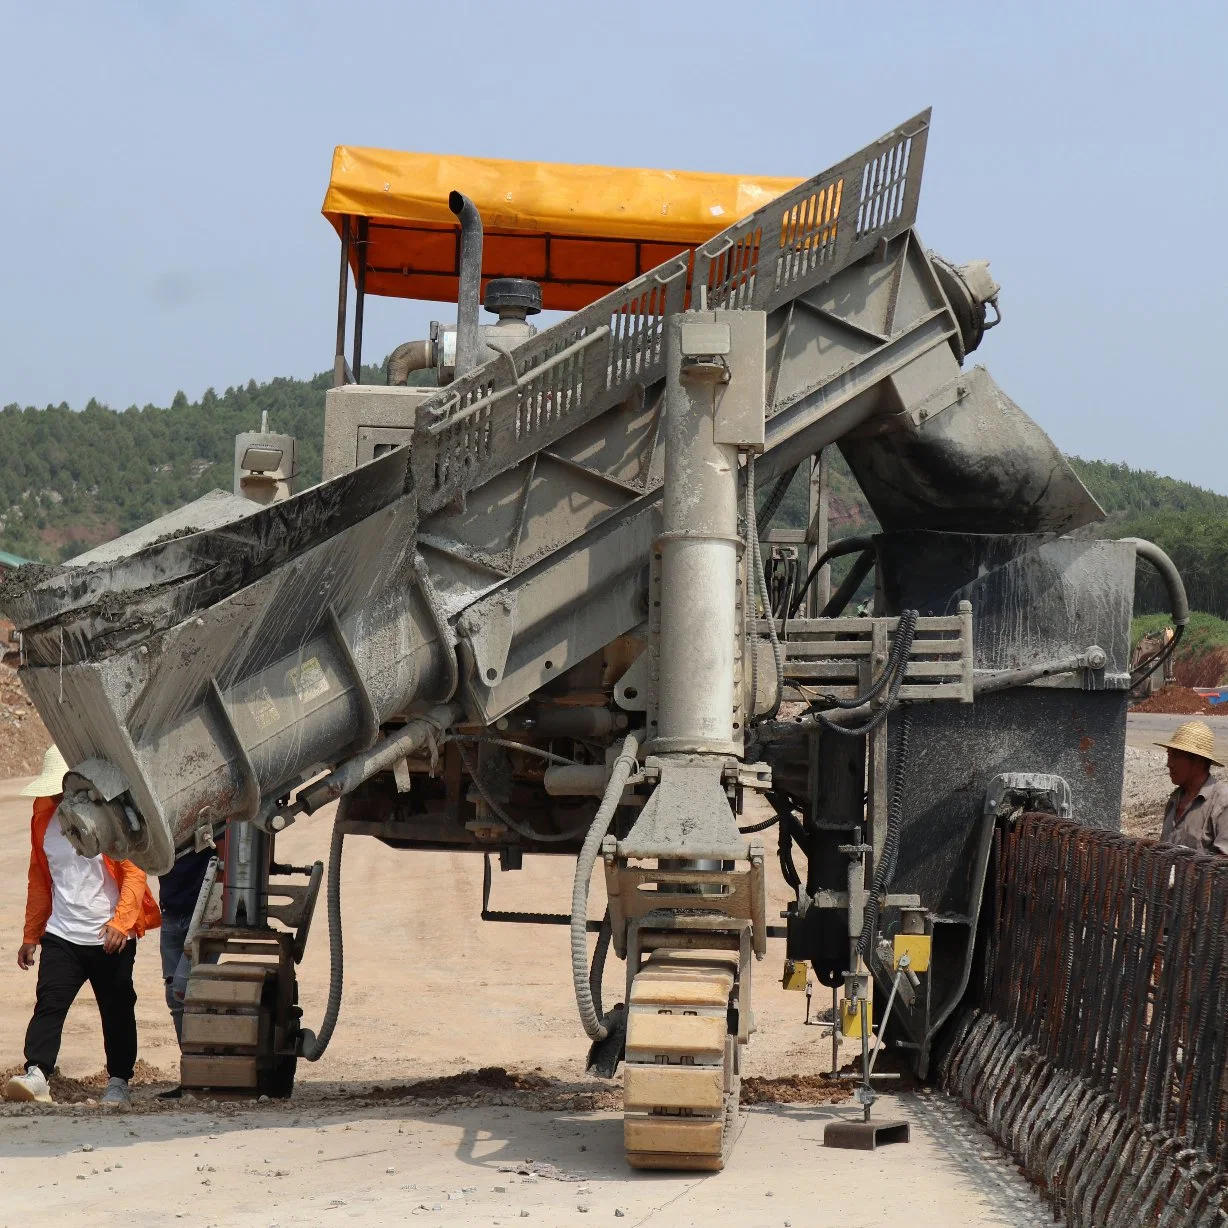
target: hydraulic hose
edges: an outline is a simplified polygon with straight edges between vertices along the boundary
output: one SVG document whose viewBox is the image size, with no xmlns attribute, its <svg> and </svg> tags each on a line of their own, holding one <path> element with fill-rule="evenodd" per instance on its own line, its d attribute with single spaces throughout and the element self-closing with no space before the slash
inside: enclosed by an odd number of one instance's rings
<svg viewBox="0 0 1228 1228">
<path fill-rule="evenodd" d="M 788 802 L 769 794 L 768 799 L 774 807 L 779 822 L 778 837 L 778 858 L 782 876 L 790 888 L 795 892 L 800 889 L 801 882 L 792 854 L 792 846 L 794 835 L 791 825 L 792 819 L 792 812 Z"/>
<path fill-rule="evenodd" d="M 875 553 L 871 548 L 862 552 L 854 562 L 847 576 L 838 589 L 820 613 L 820 617 L 838 617 L 852 599 L 862 582 L 874 567 L 876 563 Z"/>
<path fill-rule="evenodd" d="M 586 1034 L 593 1040 L 604 1040 L 609 1034 L 599 1003 L 599 980 L 597 980 L 598 992 L 594 992 L 587 951 L 587 914 L 590 880 L 601 846 L 610 826 L 626 785 L 637 765 L 639 744 L 635 734 L 628 734 L 615 761 L 610 779 L 577 859 L 571 904 L 570 931 L 573 981 L 580 1018 Z M 599 934 L 598 951 L 602 947 Z M 597 962 L 594 958 L 594 975 Z"/>
<path fill-rule="evenodd" d="M 850 536 L 831 544 L 816 560 L 810 569 L 803 583 L 792 601 L 791 615 L 795 616 L 800 608 L 811 586 L 821 569 L 833 559 L 855 553 L 863 553 L 874 549 L 874 538 L 867 536 Z"/>
<path fill-rule="evenodd" d="M 774 613 L 771 606 L 762 562 L 755 503 L 755 457 L 753 452 L 747 455 L 746 468 L 746 509 L 747 529 L 751 551 L 751 564 L 753 576 L 751 602 L 753 610 L 755 591 L 762 595 L 768 626 L 769 640 L 771 645 L 777 680 L 776 701 L 771 711 L 765 714 L 764 719 L 773 719 L 779 710 L 783 694 L 784 680 L 784 664 L 783 653 L 776 630 Z M 757 697 L 757 656 L 752 647 L 751 656 L 752 680 L 751 703 L 752 713 Z"/>
<path fill-rule="evenodd" d="M 348 808 L 348 797 L 343 797 L 339 803 L 332 832 L 326 890 L 326 902 L 329 931 L 330 961 L 330 976 L 328 996 L 324 1017 L 317 1033 L 305 1028 L 300 1034 L 299 1054 L 309 1061 L 318 1061 L 327 1048 L 339 1017 L 343 988 L 344 962 L 340 892 L 341 884 L 341 870 L 344 834 L 340 825 Z"/>
<path fill-rule="evenodd" d="M 595 1005 L 599 1007 L 604 970 L 612 935 L 612 924 L 608 905 L 597 933 L 597 937 L 592 961 L 589 972 L 589 991 Z"/>
<path fill-rule="evenodd" d="M 872 887 L 863 912 L 862 927 L 857 951 L 863 961 L 867 960 L 874 933 L 877 929 L 880 913 L 895 872 L 900 843 L 902 823 L 903 791 L 911 730 L 911 713 L 906 711 L 901 718 L 897 743 L 897 755 L 883 847 L 875 871 Z"/>
<path fill-rule="evenodd" d="M 1174 624 L 1174 637 L 1149 657 L 1143 660 L 1131 673 L 1131 688 L 1136 686 L 1163 665 L 1174 652 L 1184 634 L 1189 617 L 1188 599 L 1181 576 L 1171 558 L 1157 545 L 1144 539 L 1128 537 L 1121 540 L 1134 546 L 1138 557 L 1143 558 L 1153 566 L 1159 574 L 1168 594 L 1170 609 Z"/>
</svg>

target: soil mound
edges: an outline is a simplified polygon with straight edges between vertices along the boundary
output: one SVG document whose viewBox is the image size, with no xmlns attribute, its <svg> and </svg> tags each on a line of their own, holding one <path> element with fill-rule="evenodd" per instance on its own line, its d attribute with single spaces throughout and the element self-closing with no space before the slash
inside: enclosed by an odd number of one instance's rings
<svg viewBox="0 0 1228 1228">
<path fill-rule="evenodd" d="M 1133 706 L 1131 710 L 1141 712 L 1195 715 L 1213 715 L 1222 714 L 1222 706 L 1213 705 L 1191 688 L 1171 685 Z"/>
<path fill-rule="evenodd" d="M 741 1080 L 741 1104 L 746 1105 L 794 1103 L 807 1104 L 832 1104 L 847 1101 L 853 1092 L 850 1081 L 833 1079 L 828 1073 L 809 1075 L 797 1075 L 773 1078 L 750 1076 Z"/>
<path fill-rule="evenodd" d="M 0 779 L 9 779 L 36 775 L 41 769 L 43 755 L 51 743 L 51 738 L 18 677 L 16 669 L 0 663 Z"/>
<path fill-rule="evenodd" d="M 51 1095 L 56 1105 L 84 1104 L 99 1097 L 109 1078 L 107 1071 L 103 1069 L 81 1079 L 68 1078 L 56 1072 L 50 1080 Z M 165 1073 L 143 1060 L 137 1060 L 130 1086 L 137 1087 L 167 1084 L 171 1081 Z M 0 1073 L 0 1084 L 13 1075 L 25 1073 L 25 1066 L 12 1066 Z"/>
</svg>

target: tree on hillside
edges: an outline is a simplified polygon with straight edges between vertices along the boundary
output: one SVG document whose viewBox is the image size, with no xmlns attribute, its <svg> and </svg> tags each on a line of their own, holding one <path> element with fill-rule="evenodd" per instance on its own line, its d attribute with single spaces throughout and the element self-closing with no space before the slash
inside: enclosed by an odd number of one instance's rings
<svg viewBox="0 0 1228 1228">
<path fill-rule="evenodd" d="M 210 387 L 196 403 L 178 390 L 169 407 L 133 406 L 119 413 L 92 399 L 79 413 L 62 404 L 40 409 L 10 405 L 0 411 L 0 548 L 30 558 L 55 562 L 138 526 L 213 489 L 231 486 L 235 434 L 256 428 L 267 411 L 271 429 L 298 437 L 301 486 L 320 478 L 324 398 L 332 376 L 324 373 L 306 381 L 286 378 L 228 388 L 220 394 Z M 1120 464 L 1071 457 L 1072 466 L 1110 517 L 1093 532 L 1104 537 L 1139 535 L 1155 541 L 1171 555 L 1183 573 L 1193 606 L 1228 618 L 1228 497 L 1175 479 Z M 832 538 L 875 530 L 875 520 L 839 451 L 831 450 Z M 806 525 L 808 473 L 803 464 L 786 493 L 773 523 L 796 528 Z M 1141 613 L 1166 609 L 1164 591 L 1148 568 L 1139 568 L 1138 607 Z M 384 381 L 380 367 L 364 367 L 363 379 L 376 383 Z"/>
</svg>

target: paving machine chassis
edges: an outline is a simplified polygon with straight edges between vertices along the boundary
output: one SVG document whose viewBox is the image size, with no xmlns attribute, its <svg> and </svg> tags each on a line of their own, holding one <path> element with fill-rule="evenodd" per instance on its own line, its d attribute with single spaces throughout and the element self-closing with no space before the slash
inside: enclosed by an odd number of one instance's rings
<svg viewBox="0 0 1228 1228">
<path fill-rule="evenodd" d="M 70 765 L 59 819 L 73 844 L 165 872 L 179 851 L 227 840 L 219 897 L 195 929 L 182 1061 L 184 1084 L 288 1093 L 297 1059 L 321 1055 L 339 1008 L 340 849 L 345 838 L 373 836 L 393 848 L 471 851 L 486 856 L 485 919 L 570 926 L 578 1008 L 599 1071 L 624 1060 L 626 1155 L 636 1167 L 721 1168 L 729 1150 L 744 1047 L 753 1033 L 752 968 L 780 938 L 789 962 L 841 991 L 840 1027 L 865 1041 L 889 994 L 894 1042 L 923 1072 L 972 975 L 992 833 L 1005 797 L 1107 823 L 1119 813 L 1135 553 L 1166 567 L 1153 546 L 1067 537 L 1101 513 L 1052 443 L 981 369 L 961 365 L 993 322 L 997 291 L 982 262 L 956 268 L 926 250 L 913 228 L 930 119 L 926 111 L 820 175 L 785 190 L 712 237 L 676 236 L 674 253 L 539 333 L 527 323 L 541 292 L 482 264 L 481 213 L 498 205 L 451 194 L 458 325 L 397 350 L 385 385 L 359 384 L 362 294 L 398 276 L 376 257 L 396 226 L 373 210 L 337 214 L 344 243 L 335 387 L 327 394 L 323 482 L 293 494 L 293 442 L 264 431 L 240 438 L 235 497 L 219 492 L 59 568 L 8 582 L 1 604 L 23 633 L 23 680 Z M 338 799 L 328 893 L 336 989 L 319 1032 L 302 1029 L 294 977 L 323 868 L 277 866 L 275 835 Z M 838 446 L 878 518 L 880 533 L 823 549 L 818 529 L 786 549 L 771 547 L 768 519 L 799 465 L 821 476 L 828 447 Z M 577 862 L 571 912 L 512 914 L 490 908 L 491 859 L 514 871 L 526 852 L 564 854 Z M 599 994 L 608 949 L 628 962 L 626 1005 L 606 1012 Z M 768 870 L 781 872 L 795 895 L 784 925 L 767 924 Z M 816 599 L 832 557 L 853 554 L 851 575 L 828 599 Z M 343 354 L 349 269 L 359 294 L 352 367 Z M 588 883 L 600 864 L 610 905 L 603 919 L 588 916 Z M 479 328 L 476 299 L 482 278 L 499 323 Z M 868 611 L 847 613 L 861 582 L 873 582 Z M 430 368 L 438 387 L 401 382 Z"/>
</svg>

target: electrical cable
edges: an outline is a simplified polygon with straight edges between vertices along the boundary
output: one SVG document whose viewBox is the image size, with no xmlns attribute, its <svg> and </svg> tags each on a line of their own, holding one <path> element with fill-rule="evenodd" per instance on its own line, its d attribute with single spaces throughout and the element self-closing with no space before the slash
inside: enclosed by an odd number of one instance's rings
<svg viewBox="0 0 1228 1228">
<path fill-rule="evenodd" d="M 907 662 L 916 625 L 917 611 L 906 611 L 901 615 L 897 631 L 897 643 L 906 636 L 908 644 L 901 653 L 899 666 L 892 676 L 888 693 L 882 707 L 866 722 L 859 726 L 844 726 L 833 720 L 821 711 L 814 713 L 816 720 L 823 728 L 844 736 L 864 736 L 875 730 L 886 720 L 889 713 L 895 706 L 907 671 Z M 909 614 L 913 616 L 906 624 L 905 616 Z"/>
<path fill-rule="evenodd" d="M 305 1028 L 300 1033 L 299 1054 L 309 1061 L 317 1061 L 327 1049 L 337 1022 L 342 1001 L 344 970 L 344 956 L 340 891 L 341 887 L 341 868 L 344 838 L 342 823 L 348 811 L 349 797 L 344 795 L 339 801 L 333 827 L 327 876 L 326 903 L 329 930 L 330 970 L 329 987 L 325 1013 L 317 1033 Z"/>
<path fill-rule="evenodd" d="M 889 888 L 894 877 L 900 845 L 903 807 L 903 792 L 911 728 L 911 713 L 905 710 L 900 722 L 896 750 L 896 762 L 887 817 L 887 828 L 869 896 L 864 907 L 861 933 L 858 944 L 858 953 L 863 961 L 868 960 L 870 947 Z"/>
<path fill-rule="evenodd" d="M 893 643 L 880 675 L 864 694 L 845 700 L 830 694 L 819 695 L 818 700 L 842 709 L 851 710 L 872 702 L 902 668 L 906 669 L 908 656 L 914 639 L 918 614 L 917 610 L 906 610 L 901 613 Z M 817 702 L 812 699 L 811 707 Z"/>
<path fill-rule="evenodd" d="M 780 822 L 780 814 L 775 814 L 770 818 L 758 823 L 738 828 L 739 834 L 754 834 L 768 829 Z"/>
<path fill-rule="evenodd" d="M 543 750 L 535 746 L 519 742 L 512 739 L 494 737 L 477 734 L 454 734 L 447 735 L 442 741 L 481 743 L 519 751 L 561 765 L 579 765 L 577 760 Z"/>
<path fill-rule="evenodd" d="M 599 1003 L 600 995 L 593 992 L 594 967 L 590 967 L 587 949 L 587 911 L 590 880 L 603 841 L 609 829 L 627 783 L 638 766 L 639 742 L 634 734 L 628 734 L 616 759 L 605 792 L 577 858 L 573 887 L 570 920 L 570 938 L 573 984 L 582 1025 L 587 1035 L 594 1041 L 604 1040 L 610 1033 Z"/>
</svg>

